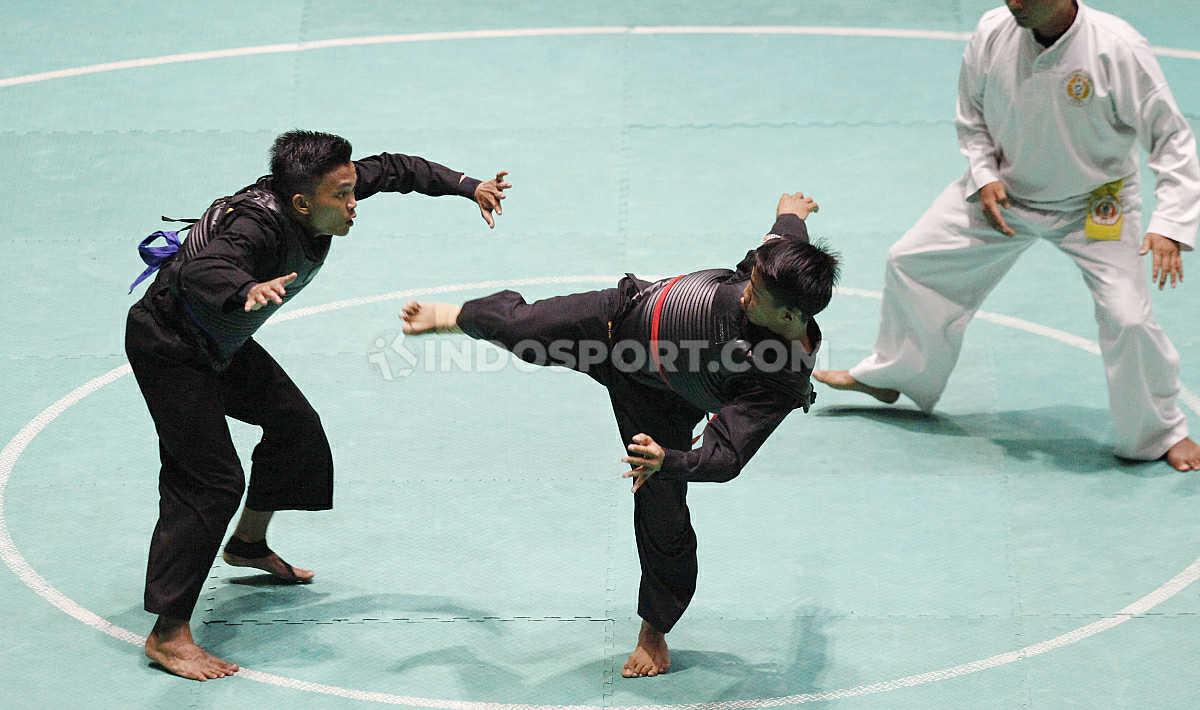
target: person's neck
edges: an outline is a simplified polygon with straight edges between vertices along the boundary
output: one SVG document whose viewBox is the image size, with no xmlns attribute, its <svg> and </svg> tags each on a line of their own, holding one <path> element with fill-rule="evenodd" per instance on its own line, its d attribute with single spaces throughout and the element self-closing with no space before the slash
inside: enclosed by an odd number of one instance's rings
<svg viewBox="0 0 1200 710">
<path fill-rule="evenodd" d="M 789 342 L 799 342 L 804 348 L 806 352 L 812 352 L 812 343 L 809 334 L 808 321 L 798 322 L 792 321 L 789 325 L 778 330 L 774 328 L 767 328 L 776 335 Z"/>
<path fill-rule="evenodd" d="M 1034 37 L 1042 46 L 1047 48 L 1051 46 L 1068 31 L 1076 19 L 1078 12 L 1078 5 L 1075 1 L 1060 15 L 1050 19 L 1043 27 L 1032 29 Z"/>
<path fill-rule="evenodd" d="M 313 228 L 310 220 L 305 216 L 300 214 L 293 209 L 289 208 L 286 212 L 294 224 L 300 227 L 304 235 L 310 238 L 314 238 L 321 235 Z"/>
</svg>

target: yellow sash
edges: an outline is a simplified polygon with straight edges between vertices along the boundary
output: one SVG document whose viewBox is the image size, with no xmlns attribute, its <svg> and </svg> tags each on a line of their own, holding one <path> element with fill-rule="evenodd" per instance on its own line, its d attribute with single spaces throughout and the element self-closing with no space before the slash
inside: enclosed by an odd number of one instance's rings
<svg viewBox="0 0 1200 710">
<path fill-rule="evenodd" d="M 1124 212 L 1119 197 L 1124 181 L 1120 179 L 1101 186 L 1091 193 L 1084 232 L 1087 238 L 1095 240 L 1120 240 L 1124 218 Z"/>
</svg>

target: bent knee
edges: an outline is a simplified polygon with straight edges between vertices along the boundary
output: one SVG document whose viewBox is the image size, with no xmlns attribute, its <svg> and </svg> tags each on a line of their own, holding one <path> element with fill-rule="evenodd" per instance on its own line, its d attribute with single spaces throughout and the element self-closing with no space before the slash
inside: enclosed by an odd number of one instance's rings
<svg viewBox="0 0 1200 710">
<path fill-rule="evenodd" d="M 1104 302 L 1097 302 L 1095 312 L 1096 320 L 1101 327 L 1112 332 L 1118 332 L 1155 327 L 1149 302 L 1144 299 L 1115 297 Z"/>
<path fill-rule="evenodd" d="M 239 466 L 236 475 L 201 477 L 198 484 L 186 493 L 186 497 L 192 500 L 191 505 L 198 509 L 205 509 L 207 517 L 228 522 L 236 512 L 246 489 L 245 477 Z"/>
</svg>

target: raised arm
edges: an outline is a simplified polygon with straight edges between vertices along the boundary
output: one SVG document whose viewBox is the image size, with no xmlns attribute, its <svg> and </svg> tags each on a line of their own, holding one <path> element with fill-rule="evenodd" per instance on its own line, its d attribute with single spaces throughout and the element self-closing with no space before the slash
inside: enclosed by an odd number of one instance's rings
<svg viewBox="0 0 1200 710">
<path fill-rule="evenodd" d="M 437 163 L 416 156 L 388 153 L 383 153 L 354 161 L 357 174 L 357 182 L 355 186 L 355 199 L 361 200 L 380 192 L 392 192 L 407 193 L 414 191 L 431 196 L 456 195 L 471 199 L 478 205 L 483 219 L 491 227 L 495 227 L 491 212 L 502 214 L 501 202 L 505 197 L 503 190 L 513 187 L 506 179 L 507 172 L 501 171 L 491 180 L 481 181 Z"/>
<path fill-rule="evenodd" d="M 776 238 L 798 239 L 808 243 L 809 237 L 805 220 L 811 214 L 818 212 L 820 208 L 813 198 L 797 191 L 797 193 L 784 193 L 780 198 L 776 208 L 776 219 L 770 230 L 763 238 L 763 242 Z M 750 250 L 735 269 L 738 276 L 748 277 L 754 265 L 754 250 Z"/>
<path fill-rule="evenodd" d="M 359 200 L 365 199 L 379 192 L 391 192 L 408 193 L 414 191 L 430 196 L 457 195 L 473 199 L 474 192 L 480 181 L 440 164 L 415 156 L 387 152 L 354 161 L 357 174 L 357 182 L 355 186 L 355 198 Z"/>
</svg>

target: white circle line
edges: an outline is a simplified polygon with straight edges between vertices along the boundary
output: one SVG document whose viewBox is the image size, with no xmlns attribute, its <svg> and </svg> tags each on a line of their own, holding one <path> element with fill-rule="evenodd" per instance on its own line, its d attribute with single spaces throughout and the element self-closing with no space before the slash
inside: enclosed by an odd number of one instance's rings
<svg viewBox="0 0 1200 710">
<path fill-rule="evenodd" d="M 1200 578 L 1200 557 L 1168 581 L 1112 615 L 1047 640 L 965 664 L 886 681 L 837 690 L 778 697 L 704 703 L 663 705 L 617 706 L 622 710 L 746 710 L 848 698 L 922 685 L 987 670 L 1052 651 L 1106 631 L 1151 610 Z M 7 529 L 5 513 L 7 483 L 17 460 L 33 439 L 62 413 L 96 391 L 132 372 L 126 363 L 79 386 L 35 416 L 0 451 L 0 557 L 20 581 L 59 610 L 112 637 L 140 646 L 146 638 L 116 625 L 75 602 L 43 579 L 21 555 Z M 291 689 L 384 704 L 438 708 L 449 710 L 612 710 L 612 707 L 577 705 L 536 705 L 426 698 L 360 690 L 316 683 L 244 668 L 237 677 Z M 555 276 L 508 280 L 496 280 L 396 291 L 374 296 L 346 299 L 280 314 L 269 325 L 355 306 L 413 297 L 470 290 L 567 283 L 616 283 L 618 276 Z M 1009 316 L 979 310 L 977 318 L 1041 336 L 1093 353 L 1100 352 L 1095 343 L 1070 333 Z M 877 290 L 838 288 L 837 294 L 877 299 L 883 295 Z M 1184 387 L 1182 401 L 1199 415 L 1194 395 Z"/>
<path fill-rule="evenodd" d="M 963 32 L 892 28 L 775 25 L 749 26 L 715 26 L 601 26 L 475 30 L 382 35 L 325 39 L 181 53 L 108 62 L 29 74 L 0 79 L 0 88 L 109 72 L 172 64 L 251 56 L 302 52 L 333 48 L 424 42 L 564 36 L 641 35 L 793 35 L 951 41 L 967 41 L 971 33 Z M 1200 61 L 1200 51 L 1156 46 L 1152 51 L 1161 56 Z"/>
</svg>

